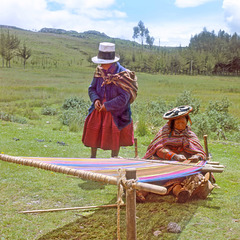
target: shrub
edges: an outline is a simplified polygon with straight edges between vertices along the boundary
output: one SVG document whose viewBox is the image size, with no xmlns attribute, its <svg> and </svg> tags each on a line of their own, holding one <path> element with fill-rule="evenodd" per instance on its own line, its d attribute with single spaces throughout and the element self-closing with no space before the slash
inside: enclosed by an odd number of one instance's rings
<svg viewBox="0 0 240 240">
<path fill-rule="evenodd" d="M 190 91 L 185 91 L 178 97 L 177 98 L 175 103 L 175 107 L 183 105 L 188 105 L 192 106 L 193 109 L 192 114 L 197 114 L 199 112 L 200 106 L 200 101 L 197 99 L 192 97 L 192 95 Z"/>
<path fill-rule="evenodd" d="M 224 98 L 220 101 L 214 101 L 216 102 L 210 101 L 206 111 L 209 118 L 209 122 L 211 127 L 211 131 L 215 132 L 220 130 L 223 131 L 239 130 L 238 127 L 239 121 L 233 117 L 228 113 L 228 109 L 230 105 L 230 104 L 229 100 L 226 98 Z"/>
<path fill-rule="evenodd" d="M 209 117 L 204 113 L 202 114 L 198 114 L 193 116 L 192 119 L 193 124 L 191 128 L 192 128 L 193 132 L 200 138 L 203 138 L 204 135 L 210 135 L 211 131 L 211 127 L 209 121 Z"/>
<path fill-rule="evenodd" d="M 226 97 L 221 100 L 218 100 L 214 102 L 215 101 L 210 101 L 208 106 L 207 111 L 210 112 L 214 110 L 214 111 L 227 113 L 228 111 L 228 109 L 230 106 L 231 105 L 228 99 Z"/>
<path fill-rule="evenodd" d="M 21 117 L 14 115 L 3 112 L 0 112 L 0 119 L 6 121 L 14 122 L 22 124 L 26 124 L 27 122 L 26 118 Z"/>
<path fill-rule="evenodd" d="M 46 106 L 48 107 L 43 108 L 41 112 L 42 115 L 48 115 L 52 116 L 57 114 L 57 110 L 54 108 L 50 107 Z"/>
<path fill-rule="evenodd" d="M 77 97 L 72 97 L 68 99 L 65 99 L 65 100 L 62 106 L 65 110 L 71 109 L 88 108 L 90 104 L 89 101 L 84 100 L 83 98 Z"/>
<path fill-rule="evenodd" d="M 138 136 L 143 136 L 148 135 L 149 131 L 148 132 L 148 127 L 144 118 L 140 118 L 140 119 L 137 125 L 136 132 Z"/>
<path fill-rule="evenodd" d="M 85 101 L 84 99 L 76 97 L 71 97 L 73 98 L 66 99 L 63 104 L 63 106 L 62 106 L 64 110 L 60 117 L 62 124 L 69 126 L 69 130 L 74 132 L 79 131 L 82 127 L 84 123 L 86 117 L 88 113 L 88 108 L 90 105 L 89 101 Z"/>
</svg>

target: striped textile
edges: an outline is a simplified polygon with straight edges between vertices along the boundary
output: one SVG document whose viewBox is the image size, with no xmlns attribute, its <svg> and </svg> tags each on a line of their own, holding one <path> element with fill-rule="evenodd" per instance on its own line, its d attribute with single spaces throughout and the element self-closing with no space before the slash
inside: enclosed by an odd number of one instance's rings
<svg viewBox="0 0 240 240">
<path fill-rule="evenodd" d="M 99 65 L 96 69 L 94 76 L 95 77 L 102 77 L 104 81 L 103 84 L 103 85 L 112 83 L 120 87 L 126 91 L 130 93 L 131 97 L 130 102 L 131 103 L 136 99 L 137 95 L 138 87 L 137 78 L 134 72 L 133 72 L 129 70 L 124 71 L 114 74 L 107 74 L 107 76 Z"/>
<path fill-rule="evenodd" d="M 192 133 L 190 126 L 187 126 L 185 130 L 180 132 L 176 129 L 175 129 L 171 132 L 171 130 L 168 124 L 168 123 L 161 128 L 148 147 L 147 151 L 144 157 L 142 158 L 146 159 L 150 159 L 154 157 L 157 151 L 159 151 L 163 153 L 162 155 L 164 155 L 165 148 L 173 152 L 171 153 L 181 154 L 185 153 L 187 158 L 188 158 L 193 155 L 199 155 L 202 159 L 206 159 L 206 154 L 197 137 L 193 131 Z M 169 160 L 172 158 L 165 158 Z M 171 154 L 168 155 L 171 157 Z M 171 133 L 171 136 L 169 136 L 170 134 Z"/>
<path fill-rule="evenodd" d="M 166 181 L 172 179 L 183 177 L 196 174 L 201 171 L 204 164 L 205 166 L 205 161 L 200 161 L 193 166 L 194 164 L 188 165 L 189 161 L 185 160 L 184 164 L 179 164 L 174 161 L 169 162 L 169 164 L 157 162 L 153 162 L 142 160 L 129 159 L 115 158 L 60 158 L 36 157 L 22 157 L 20 158 L 44 162 L 50 164 L 58 165 L 60 166 L 72 168 L 80 170 L 89 171 L 96 173 L 112 176 L 118 177 L 118 169 L 136 168 L 137 172 L 137 177 L 139 182 L 161 182 Z"/>
</svg>

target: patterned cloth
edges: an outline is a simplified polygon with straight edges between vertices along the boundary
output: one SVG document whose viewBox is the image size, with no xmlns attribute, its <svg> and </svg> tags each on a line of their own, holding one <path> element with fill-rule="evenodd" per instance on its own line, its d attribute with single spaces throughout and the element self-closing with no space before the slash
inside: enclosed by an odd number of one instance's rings
<svg viewBox="0 0 240 240">
<path fill-rule="evenodd" d="M 186 158 L 190 158 L 193 155 L 197 155 L 201 157 L 201 159 L 205 159 L 206 155 L 203 148 L 200 143 L 199 140 L 195 134 L 191 131 L 189 126 L 188 125 L 184 131 L 180 131 L 176 129 L 173 130 L 170 137 L 170 132 L 171 132 L 170 128 L 168 124 L 167 124 L 162 127 L 148 147 L 147 151 L 144 157 L 142 158 L 147 159 L 157 158 L 156 152 L 158 152 L 158 156 L 160 155 L 162 159 L 164 159 L 171 160 L 174 154 L 181 154 L 185 155 Z"/>
<path fill-rule="evenodd" d="M 114 84 L 117 86 L 121 87 L 121 88 L 130 93 L 131 97 L 130 102 L 131 103 L 136 99 L 137 95 L 138 87 L 137 78 L 134 72 L 131 71 L 127 69 L 124 71 L 114 74 L 105 74 L 103 70 L 99 65 L 96 69 L 94 76 L 95 77 L 102 77 L 104 81 L 103 80 L 102 86 L 113 83 Z"/>
</svg>

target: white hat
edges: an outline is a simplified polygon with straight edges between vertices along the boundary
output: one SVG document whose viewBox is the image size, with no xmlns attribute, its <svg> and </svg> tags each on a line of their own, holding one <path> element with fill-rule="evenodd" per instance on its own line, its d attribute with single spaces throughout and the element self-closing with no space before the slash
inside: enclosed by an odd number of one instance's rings
<svg viewBox="0 0 240 240">
<path fill-rule="evenodd" d="M 99 50 L 98 55 L 92 58 L 92 60 L 94 63 L 101 64 L 107 64 L 117 62 L 120 58 L 115 56 L 115 44 L 107 42 L 103 42 L 99 44 Z"/>
<path fill-rule="evenodd" d="M 166 112 L 163 116 L 164 119 L 168 120 L 172 120 L 180 118 L 189 114 L 193 109 L 192 107 L 187 105 L 182 105 L 184 106 L 180 106 L 172 109 Z"/>
</svg>

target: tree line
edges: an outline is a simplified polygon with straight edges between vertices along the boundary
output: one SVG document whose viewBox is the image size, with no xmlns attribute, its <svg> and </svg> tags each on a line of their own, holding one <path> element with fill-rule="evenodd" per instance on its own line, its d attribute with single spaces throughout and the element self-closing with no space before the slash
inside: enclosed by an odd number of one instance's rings
<svg viewBox="0 0 240 240">
<path fill-rule="evenodd" d="M 133 27 L 133 40 L 140 38 L 143 46 L 144 36 L 146 41 L 145 50 L 140 52 L 135 49 L 132 53 L 127 55 L 123 53 L 123 61 L 132 69 L 136 71 L 151 72 L 166 74 L 198 74 L 209 75 L 213 74 L 224 75 L 240 75 L 240 37 L 235 33 L 231 35 L 220 29 L 217 35 L 214 31 L 209 32 L 205 27 L 202 32 L 191 37 L 190 42 L 188 47 L 181 47 L 181 46 L 173 48 L 157 46 L 153 46 L 154 38 L 152 38 L 153 41 L 150 45 L 147 40 L 147 36 L 150 37 L 149 32 L 142 21 L 140 21 L 137 27 Z"/>
<path fill-rule="evenodd" d="M 6 66 L 6 67 L 10 68 L 11 66 L 11 60 L 16 56 L 18 56 L 22 58 L 23 59 L 23 63 L 24 69 L 26 64 L 27 59 L 29 59 L 31 55 L 31 49 L 26 46 L 25 42 L 21 45 L 23 46 L 20 45 L 21 41 L 19 39 L 16 35 L 12 34 L 11 35 L 9 31 L 8 30 L 6 34 L 2 31 L 0 35 L 0 54 L 2 58 L 2 67 Z"/>
</svg>

